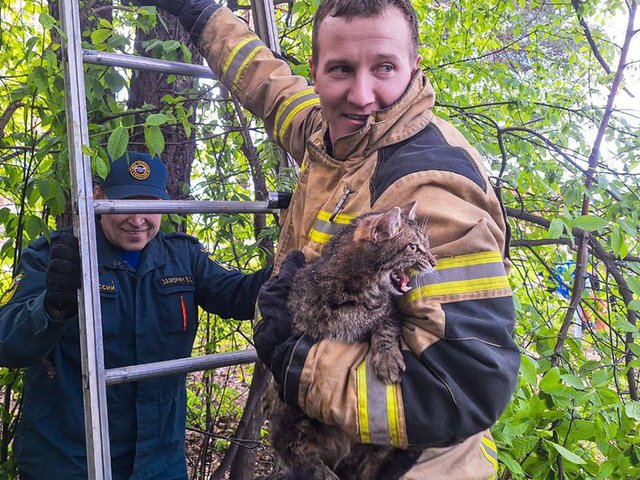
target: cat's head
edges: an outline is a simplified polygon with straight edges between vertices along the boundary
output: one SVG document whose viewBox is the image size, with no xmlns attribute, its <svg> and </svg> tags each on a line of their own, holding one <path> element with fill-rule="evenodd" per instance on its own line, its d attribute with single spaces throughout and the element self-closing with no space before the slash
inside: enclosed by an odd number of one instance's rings
<svg viewBox="0 0 640 480">
<path fill-rule="evenodd" d="M 422 227 L 416 222 L 416 206 L 414 202 L 403 207 L 394 207 L 384 212 L 373 213 L 363 216 L 356 220 L 353 239 L 356 243 L 373 245 L 375 249 L 375 260 L 377 269 L 383 277 L 379 280 L 386 284 L 390 292 L 399 295 L 409 291 L 409 276 L 414 269 L 419 271 L 432 269 L 436 262 L 435 258 L 430 251 L 429 240 Z"/>
</svg>

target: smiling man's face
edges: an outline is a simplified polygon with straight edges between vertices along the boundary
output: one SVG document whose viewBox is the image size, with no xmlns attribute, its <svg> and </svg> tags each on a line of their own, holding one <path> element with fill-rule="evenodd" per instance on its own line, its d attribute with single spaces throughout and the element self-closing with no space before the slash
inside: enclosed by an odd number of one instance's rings
<svg viewBox="0 0 640 480">
<path fill-rule="evenodd" d="M 154 214 L 144 213 L 142 214 L 102 214 L 100 220 L 101 227 L 106 238 L 114 245 L 128 251 L 140 251 L 156 236 L 159 230 L 161 222 L 162 214 Z M 108 199 L 100 187 L 94 187 L 94 199 Z M 131 199 L 159 200 L 155 197 L 135 196 L 126 198 Z"/>
<path fill-rule="evenodd" d="M 418 68 L 419 58 L 412 51 L 411 31 L 408 22 L 399 9 L 390 5 L 377 16 L 346 18 L 329 16 L 324 18 L 318 29 L 318 47 L 317 64 L 311 63 L 311 70 L 316 92 L 319 96 L 322 112 L 329 126 L 329 134 L 332 141 L 356 131 L 364 126 L 367 116 L 373 112 L 387 108 L 397 101 L 405 91 Z"/>
</svg>

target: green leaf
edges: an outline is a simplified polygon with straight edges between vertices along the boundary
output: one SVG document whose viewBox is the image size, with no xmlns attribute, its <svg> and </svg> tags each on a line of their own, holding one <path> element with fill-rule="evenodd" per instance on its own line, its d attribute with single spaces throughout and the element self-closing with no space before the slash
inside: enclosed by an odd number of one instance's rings
<svg viewBox="0 0 640 480">
<path fill-rule="evenodd" d="M 628 307 L 630 310 L 634 310 L 640 312 L 640 300 L 633 300 L 629 303 Z"/>
<path fill-rule="evenodd" d="M 150 126 L 145 126 L 145 141 L 152 155 L 160 155 L 164 149 L 165 144 L 165 140 L 163 134 L 161 130 L 158 126 L 152 125 Z"/>
<path fill-rule="evenodd" d="M 555 239 L 560 237 L 564 231 L 565 224 L 560 218 L 556 218 L 551 221 L 549 228 L 547 232 L 547 237 Z"/>
<path fill-rule="evenodd" d="M 581 229 L 587 231 L 595 231 L 599 230 L 603 228 L 607 225 L 608 221 L 602 218 L 590 215 L 583 215 L 579 216 L 572 220 L 572 227 Z"/>
<path fill-rule="evenodd" d="M 164 42 L 163 43 L 163 50 L 166 54 L 167 53 L 174 51 L 180 48 L 181 43 L 175 40 L 169 40 Z"/>
<path fill-rule="evenodd" d="M 35 66 L 32 70 L 29 76 L 33 81 L 37 89 L 41 91 L 47 91 L 49 86 L 48 79 L 48 75 L 47 70 L 40 66 Z"/>
<path fill-rule="evenodd" d="M 625 406 L 625 412 L 627 416 L 636 420 L 640 420 L 640 402 L 632 400 L 628 400 Z"/>
<path fill-rule="evenodd" d="M 94 170 L 98 176 L 104 179 L 108 174 L 110 170 L 110 165 L 107 159 L 106 159 L 101 156 L 97 156 L 93 158 L 93 164 Z"/>
<path fill-rule="evenodd" d="M 523 354 L 521 357 L 520 374 L 523 379 L 528 385 L 535 386 L 537 385 L 537 362 L 528 355 Z"/>
<path fill-rule="evenodd" d="M 545 439 L 544 441 L 549 444 L 553 446 L 556 450 L 562 457 L 570 462 L 579 465 L 587 463 L 580 457 L 566 448 L 554 442 Z"/>
<path fill-rule="evenodd" d="M 563 374 L 565 375 L 561 375 L 561 378 L 564 383 L 576 389 L 582 389 L 584 388 L 584 384 L 581 378 L 578 377 L 574 375 L 568 374 Z"/>
<path fill-rule="evenodd" d="M 558 387 L 561 387 L 560 380 L 560 372 L 558 367 L 554 367 L 547 371 L 544 375 L 539 384 L 541 390 L 547 393 L 550 393 L 558 390 Z"/>
<path fill-rule="evenodd" d="M 634 294 L 640 296 L 640 279 L 637 277 L 628 277 L 630 276 L 626 277 L 625 278 L 630 288 Z"/>
<path fill-rule="evenodd" d="M 168 120 L 168 118 L 166 114 L 159 113 L 157 114 L 152 114 L 148 115 L 146 119 L 145 124 L 149 126 L 160 126 L 166 124 Z"/>
<path fill-rule="evenodd" d="M 94 30 L 91 34 L 91 38 L 92 42 L 94 45 L 98 45 L 104 43 L 107 38 L 112 34 L 112 29 L 102 28 L 100 29 Z"/>
<path fill-rule="evenodd" d="M 40 23 L 44 28 L 48 30 L 50 29 L 55 25 L 56 21 L 54 17 L 45 12 L 41 12 L 39 15 L 38 19 Z"/>
<path fill-rule="evenodd" d="M 126 151 L 127 146 L 129 141 L 129 133 L 127 128 L 123 127 L 117 127 L 110 135 L 108 140 L 107 151 L 112 160 L 115 160 L 121 157 Z"/>
<path fill-rule="evenodd" d="M 614 227 L 612 231 L 610 245 L 615 255 L 619 258 L 624 258 L 628 253 L 628 248 L 626 245 L 624 235 L 620 229 Z"/>
</svg>

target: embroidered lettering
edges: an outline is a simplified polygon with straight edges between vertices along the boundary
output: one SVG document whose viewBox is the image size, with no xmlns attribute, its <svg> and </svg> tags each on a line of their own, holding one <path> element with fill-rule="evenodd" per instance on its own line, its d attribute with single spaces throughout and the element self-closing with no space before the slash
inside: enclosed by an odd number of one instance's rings
<svg viewBox="0 0 640 480">
<path fill-rule="evenodd" d="M 162 286 L 181 285 L 194 285 L 193 277 L 189 275 L 185 276 L 181 276 L 165 277 L 160 279 L 160 283 Z"/>
<path fill-rule="evenodd" d="M 99 291 L 102 293 L 116 293 L 116 286 L 113 284 L 100 284 L 99 287 Z"/>
</svg>

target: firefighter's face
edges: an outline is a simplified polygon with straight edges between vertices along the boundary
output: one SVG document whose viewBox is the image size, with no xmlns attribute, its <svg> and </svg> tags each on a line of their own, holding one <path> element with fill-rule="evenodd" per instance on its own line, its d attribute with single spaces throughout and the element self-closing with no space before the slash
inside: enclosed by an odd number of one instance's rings
<svg viewBox="0 0 640 480">
<path fill-rule="evenodd" d="M 369 115 L 373 112 L 387 108 L 396 102 L 406 90 L 419 65 L 419 58 L 412 50 L 410 26 L 398 8 L 389 5 L 380 15 L 369 17 L 354 17 L 349 19 L 329 16 L 323 20 L 318 29 L 317 54 L 317 64 L 311 63 L 311 69 L 315 90 L 319 97 L 323 115 L 329 126 L 329 132 L 332 143 L 338 138 L 355 132 L 364 126 Z"/>
<path fill-rule="evenodd" d="M 162 214 L 156 214 L 142 213 L 140 214 L 102 214 L 100 220 L 100 224 L 106 238 L 114 245 L 128 251 L 138 251 L 143 249 L 157 234 L 160 227 Z M 94 199 L 106 199 L 106 196 L 100 187 L 94 187 Z M 158 199 L 156 198 L 134 196 L 129 199 Z"/>
</svg>

